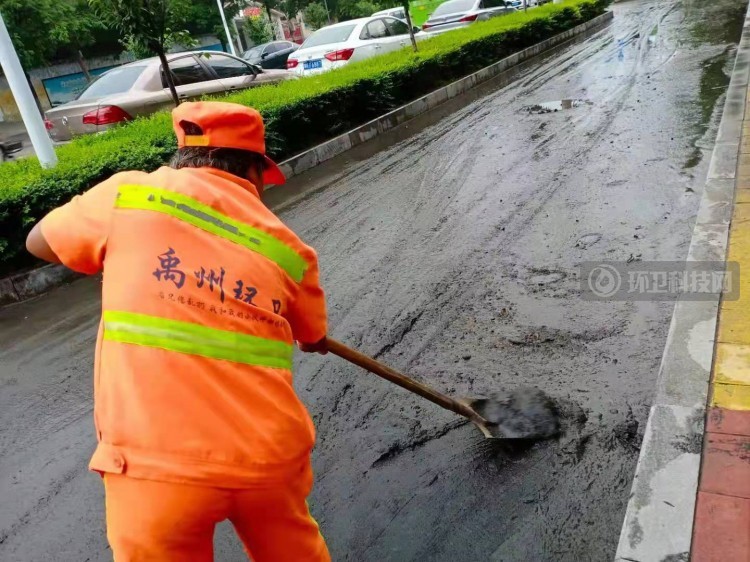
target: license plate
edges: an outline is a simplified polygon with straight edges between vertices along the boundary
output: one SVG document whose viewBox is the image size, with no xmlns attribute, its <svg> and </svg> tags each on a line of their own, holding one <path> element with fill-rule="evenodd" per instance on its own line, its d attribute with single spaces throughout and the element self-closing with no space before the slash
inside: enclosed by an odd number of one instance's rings
<svg viewBox="0 0 750 562">
<path fill-rule="evenodd" d="M 313 60 L 311 61 L 305 61 L 303 64 L 305 70 L 317 69 L 322 68 L 322 60 Z"/>
</svg>

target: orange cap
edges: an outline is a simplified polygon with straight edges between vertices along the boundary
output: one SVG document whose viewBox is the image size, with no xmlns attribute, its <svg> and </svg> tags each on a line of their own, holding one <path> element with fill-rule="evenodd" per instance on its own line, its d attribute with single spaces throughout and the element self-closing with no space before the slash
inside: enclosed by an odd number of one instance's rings
<svg viewBox="0 0 750 562">
<path fill-rule="evenodd" d="M 287 180 L 276 163 L 266 156 L 265 143 L 265 134 L 263 120 L 259 112 L 249 107 L 234 103 L 220 102 L 185 102 L 176 107 L 172 112 L 173 126 L 177 137 L 178 147 L 199 146 L 242 149 L 263 155 L 266 164 L 263 176 L 264 184 L 283 185 Z M 183 120 L 196 124 L 204 132 L 200 135 L 187 135 L 180 124 Z"/>
</svg>

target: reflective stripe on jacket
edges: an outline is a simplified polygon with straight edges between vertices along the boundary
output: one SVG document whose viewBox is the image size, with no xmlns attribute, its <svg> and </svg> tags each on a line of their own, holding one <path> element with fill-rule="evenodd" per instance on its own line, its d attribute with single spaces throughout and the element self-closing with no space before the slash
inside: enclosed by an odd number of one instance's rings
<svg viewBox="0 0 750 562">
<path fill-rule="evenodd" d="M 102 316 L 95 364 L 95 415 L 99 444 L 90 464 L 93 470 L 128 474 L 135 477 L 242 487 L 264 480 L 288 478 L 301 468 L 314 442 L 312 421 L 292 388 L 293 339 L 311 344 L 326 335 L 326 312 L 315 253 L 262 204 L 252 183 L 210 168 L 173 170 L 165 167 L 153 173 L 130 172 L 118 174 L 46 216 L 41 230 L 54 252 L 70 268 L 87 273 L 103 271 Z"/>
</svg>

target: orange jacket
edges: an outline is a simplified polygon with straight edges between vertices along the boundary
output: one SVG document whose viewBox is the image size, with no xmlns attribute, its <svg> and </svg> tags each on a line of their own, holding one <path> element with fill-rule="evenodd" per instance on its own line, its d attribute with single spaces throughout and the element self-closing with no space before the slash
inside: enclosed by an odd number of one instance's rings
<svg viewBox="0 0 750 562">
<path fill-rule="evenodd" d="M 257 481 L 282 480 L 302 470 L 315 440 L 311 418 L 293 390 L 291 367 L 294 340 L 313 344 L 326 335 L 326 310 L 315 253 L 262 204 L 252 183 L 212 168 L 174 170 L 164 167 L 152 173 L 128 172 L 118 174 L 44 217 L 41 228 L 46 241 L 66 266 L 89 275 L 103 270 L 103 315 L 98 337 L 95 370 L 95 419 L 99 444 L 90 463 L 91 470 L 126 474 L 138 478 L 247 488 Z"/>
</svg>

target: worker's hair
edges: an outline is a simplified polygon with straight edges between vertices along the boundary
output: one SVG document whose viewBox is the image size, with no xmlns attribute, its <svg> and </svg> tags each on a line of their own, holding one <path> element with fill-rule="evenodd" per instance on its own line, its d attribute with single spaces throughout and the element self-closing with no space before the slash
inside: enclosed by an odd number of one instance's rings
<svg viewBox="0 0 750 562">
<path fill-rule="evenodd" d="M 261 170 L 265 167 L 265 161 L 262 155 L 254 152 L 239 149 L 229 148 L 198 146 L 180 147 L 170 161 L 169 166 L 175 169 L 190 168 L 211 167 L 245 178 L 250 167 L 256 167 Z M 186 135 L 203 135 L 203 130 L 197 124 L 184 120 L 179 123 Z"/>
<path fill-rule="evenodd" d="M 210 147 L 181 147 L 170 160 L 169 166 L 175 169 L 189 168 L 212 167 L 240 177 L 245 178 L 249 169 L 254 166 L 261 170 L 265 167 L 265 162 L 262 156 L 257 153 L 238 149 Z"/>
</svg>

